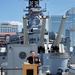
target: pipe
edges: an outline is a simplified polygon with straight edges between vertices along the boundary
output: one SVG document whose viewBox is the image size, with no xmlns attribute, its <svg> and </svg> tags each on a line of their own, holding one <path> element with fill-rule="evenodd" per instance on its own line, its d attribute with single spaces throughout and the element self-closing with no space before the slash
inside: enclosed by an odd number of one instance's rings
<svg viewBox="0 0 75 75">
<path fill-rule="evenodd" d="M 24 33 L 24 44 L 27 45 L 28 43 L 28 36 L 27 29 L 27 25 L 26 16 L 23 16 L 23 21 Z"/>
</svg>

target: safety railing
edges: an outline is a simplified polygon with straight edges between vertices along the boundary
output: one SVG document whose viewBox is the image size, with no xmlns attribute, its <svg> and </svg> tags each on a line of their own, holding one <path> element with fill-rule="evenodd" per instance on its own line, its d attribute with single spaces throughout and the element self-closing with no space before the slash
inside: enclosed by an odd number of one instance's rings
<svg viewBox="0 0 75 75">
<path fill-rule="evenodd" d="M 5 75 L 7 74 L 3 74 L 4 70 L 22 70 L 22 68 L 1 68 L 3 67 L 0 68 L 1 74 L 1 75 Z"/>
</svg>

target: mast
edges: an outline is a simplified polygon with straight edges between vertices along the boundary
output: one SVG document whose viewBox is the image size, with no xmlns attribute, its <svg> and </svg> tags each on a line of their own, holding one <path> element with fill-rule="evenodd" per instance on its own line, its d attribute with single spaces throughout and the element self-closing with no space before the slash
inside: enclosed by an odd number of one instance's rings
<svg viewBox="0 0 75 75">
<path fill-rule="evenodd" d="M 29 10 L 31 8 L 38 8 L 39 6 L 39 0 L 29 0 L 29 8 L 28 6 Z"/>
</svg>

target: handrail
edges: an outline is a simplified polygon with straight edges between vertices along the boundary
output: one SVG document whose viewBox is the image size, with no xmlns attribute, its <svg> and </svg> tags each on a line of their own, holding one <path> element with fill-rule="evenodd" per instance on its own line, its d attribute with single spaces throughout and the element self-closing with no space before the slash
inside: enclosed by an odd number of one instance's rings
<svg viewBox="0 0 75 75">
<path fill-rule="evenodd" d="M 1 66 L 0 71 L 1 69 L 1 75 L 4 75 L 2 74 L 3 70 L 22 70 L 22 68 L 17 68 L 19 67 L 13 68 L 2 68 Z"/>
<path fill-rule="evenodd" d="M 22 68 L 0 68 L 0 70 L 22 70 Z"/>
</svg>

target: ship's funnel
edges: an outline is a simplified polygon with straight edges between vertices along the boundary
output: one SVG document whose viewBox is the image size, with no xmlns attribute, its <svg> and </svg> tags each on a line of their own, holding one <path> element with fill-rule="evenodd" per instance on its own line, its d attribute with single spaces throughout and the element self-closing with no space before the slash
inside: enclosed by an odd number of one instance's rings
<svg viewBox="0 0 75 75">
<path fill-rule="evenodd" d="M 25 45 L 28 44 L 28 38 L 27 27 L 27 23 L 26 16 L 23 16 L 23 21 L 24 33 L 24 43 Z"/>
<path fill-rule="evenodd" d="M 53 45 L 58 47 L 60 42 L 62 31 L 64 24 L 66 17 L 67 16 L 62 16 L 62 20 L 60 24 L 60 26 L 57 37 L 54 43 L 55 44 Z"/>
<path fill-rule="evenodd" d="M 40 36 L 39 42 L 39 46 L 44 46 L 44 38 L 45 30 L 46 20 L 46 16 L 43 16 L 42 24 Z"/>
</svg>

